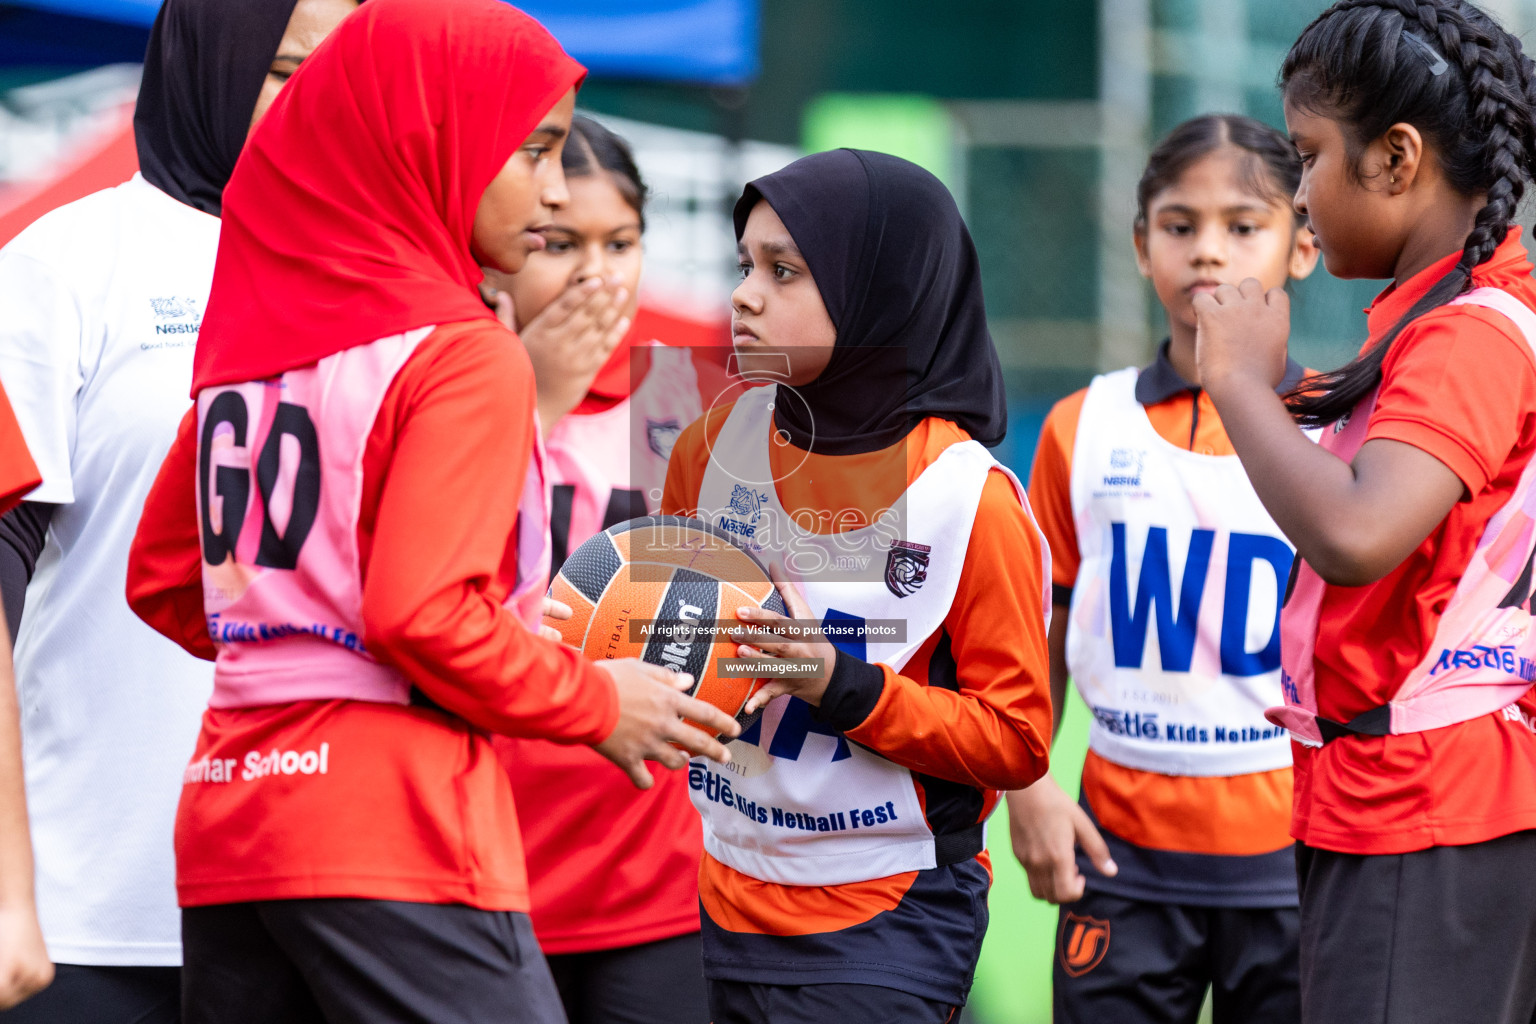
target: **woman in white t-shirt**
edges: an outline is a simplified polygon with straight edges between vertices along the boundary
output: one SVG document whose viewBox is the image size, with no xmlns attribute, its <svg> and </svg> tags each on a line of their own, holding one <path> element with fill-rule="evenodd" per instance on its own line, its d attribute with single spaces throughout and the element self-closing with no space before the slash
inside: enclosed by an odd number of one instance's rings
<svg viewBox="0 0 1536 1024">
<path fill-rule="evenodd" d="M 192 358 L 217 250 L 221 195 L 250 129 L 307 55 L 358 3 L 351 0 L 166 0 L 151 34 L 134 122 L 141 173 L 124 183 L 51 211 L 0 251 L 0 377 L 44 481 L 22 506 L 0 519 L 0 591 L 14 636 L 28 806 L 35 852 L 37 906 L 57 980 L 37 998 L 0 1015 L 3 1024 L 178 1021 L 181 948 L 173 880 L 172 827 L 182 776 L 211 687 L 212 670 L 137 620 L 124 599 L 127 554 L 142 505 L 188 403 Z"/>
</svg>

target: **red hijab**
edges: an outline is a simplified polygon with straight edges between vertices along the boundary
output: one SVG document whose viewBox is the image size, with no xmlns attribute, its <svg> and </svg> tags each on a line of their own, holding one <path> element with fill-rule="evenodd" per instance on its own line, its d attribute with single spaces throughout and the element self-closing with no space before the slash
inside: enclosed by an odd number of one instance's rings
<svg viewBox="0 0 1536 1024">
<path fill-rule="evenodd" d="M 370 0 L 344 21 L 305 62 L 255 131 L 224 193 L 222 231 L 210 297 L 195 356 L 193 394 L 208 386 L 268 378 L 351 347 L 427 325 L 493 317 L 477 294 L 481 271 L 469 251 L 474 216 L 484 190 L 553 105 L 584 77 L 584 71 L 536 21 L 501 0 Z"/>
</svg>

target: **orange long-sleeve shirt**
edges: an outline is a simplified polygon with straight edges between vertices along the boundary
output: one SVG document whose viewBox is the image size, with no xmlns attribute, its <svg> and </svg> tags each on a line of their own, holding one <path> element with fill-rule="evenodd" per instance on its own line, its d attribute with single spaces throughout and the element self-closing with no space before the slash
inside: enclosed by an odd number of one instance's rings
<svg viewBox="0 0 1536 1024">
<path fill-rule="evenodd" d="M 479 321 L 440 328 L 420 344 L 389 387 L 365 447 L 358 536 L 363 579 L 363 618 L 370 652 L 401 670 L 422 693 L 447 711 L 349 701 L 310 701 L 264 707 L 209 710 L 189 769 L 177 823 L 178 885 L 183 905 L 266 899 L 339 896 L 464 903 L 488 909 L 527 910 L 526 876 L 510 786 L 482 730 L 588 744 L 603 740 L 617 722 L 617 695 L 607 675 L 566 648 L 534 636 L 500 606 L 515 583 L 517 501 L 532 445 L 533 378 L 524 352 L 501 328 Z M 196 433 L 189 413 L 152 490 L 130 555 L 128 602 L 149 624 L 203 658 L 216 653 L 204 621 L 195 491 Z M 301 777 L 260 772 L 263 755 L 321 749 L 325 743 L 326 772 Z"/>
<path fill-rule="evenodd" d="M 878 664 L 883 679 L 878 699 L 862 722 L 842 732 L 849 739 L 914 772 L 927 817 L 938 832 L 982 820 L 996 806 L 997 790 L 1020 788 L 1036 780 L 1046 770 L 1051 722 L 1041 546 L 1008 479 L 993 471 L 982 491 L 956 594 L 942 630 L 927 639 L 900 672 Z M 789 443 L 768 446 L 780 501 L 786 509 L 855 510 L 854 522 L 841 510 L 837 522 L 850 529 L 872 521 L 947 448 L 968 436 L 952 422 L 930 417 L 893 447 L 861 456 L 809 455 Z M 856 924 L 898 904 L 917 874 L 824 888 L 773 885 L 740 874 L 706 855 L 701 877 L 701 898 L 712 919 L 731 930 L 790 935 L 832 930 Z M 663 514 L 689 514 L 696 508 L 711 449 L 732 406 L 722 404 L 683 432 L 674 449 L 662 502 Z M 816 520 L 825 531 L 834 521 L 829 517 Z"/>
</svg>

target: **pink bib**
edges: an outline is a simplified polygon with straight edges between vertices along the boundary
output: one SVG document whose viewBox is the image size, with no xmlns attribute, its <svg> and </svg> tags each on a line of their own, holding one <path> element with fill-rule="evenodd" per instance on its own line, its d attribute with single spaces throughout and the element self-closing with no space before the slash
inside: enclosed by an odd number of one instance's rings
<svg viewBox="0 0 1536 1024">
<path fill-rule="evenodd" d="M 652 513 L 659 508 L 671 447 L 683 428 L 704 414 L 690 350 L 651 344 L 649 370 L 634 393 L 611 408 L 594 414 L 566 415 L 554 426 L 546 442 L 549 473 L 553 490 L 552 527 L 554 548 L 559 561 L 586 539 L 619 522 Z"/>
<path fill-rule="evenodd" d="M 1536 631 L 1533 627 L 1532 560 L 1536 552 L 1536 462 L 1527 465 L 1510 499 L 1488 522 L 1474 554 L 1440 620 L 1424 658 L 1404 678 L 1389 703 L 1345 723 L 1319 722 L 1315 685 L 1314 660 L 1319 615 L 1327 584 L 1299 558 L 1295 585 L 1281 616 L 1282 689 L 1287 704 L 1267 711 L 1267 719 L 1288 729 L 1298 742 L 1315 747 L 1347 730 L 1368 735 L 1403 734 L 1434 729 L 1493 713 L 1521 698 L 1536 680 Z M 1320 445 L 1348 463 L 1364 444 L 1377 396 L 1373 390 L 1348 416 L 1324 430 Z M 1536 350 L 1536 314 L 1507 292 L 1481 287 L 1452 301 L 1493 309 L 1510 319 Z"/>
<path fill-rule="evenodd" d="M 346 350 L 273 379 L 207 388 L 197 396 L 198 446 L 197 492 L 203 560 L 204 601 L 209 632 L 218 649 L 211 707 L 244 707 L 304 700 L 341 698 L 400 704 L 409 702 L 410 680 L 368 652 L 362 617 L 362 585 L 357 534 L 363 479 L 362 456 L 387 390 L 416 347 L 435 329 L 428 326 Z M 544 475 L 542 444 L 537 444 L 524 487 L 517 521 L 518 581 L 506 605 L 531 630 L 538 626 L 549 567 L 548 496 Z"/>
</svg>

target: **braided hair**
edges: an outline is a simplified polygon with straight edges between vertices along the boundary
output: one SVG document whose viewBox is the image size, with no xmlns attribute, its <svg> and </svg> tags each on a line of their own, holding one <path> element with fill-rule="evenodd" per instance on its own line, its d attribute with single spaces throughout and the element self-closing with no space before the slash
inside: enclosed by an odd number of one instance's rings
<svg viewBox="0 0 1536 1024">
<path fill-rule="evenodd" d="M 1284 59 L 1280 77 L 1287 102 L 1301 109 L 1322 112 L 1343 124 L 1346 142 L 1356 154 L 1395 123 L 1411 123 L 1434 147 L 1449 185 L 1463 195 L 1487 194 L 1457 263 L 1376 343 L 1341 369 L 1304 379 L 1285 399 L 1293 415 L 1303 424 L 1317 426 L 1338 420 L 1379 384 L 1387 348 L 1411 321 L 1470 289 L 1472 270 L 1488 260 L 1507 234 L 1527 182 L 1536 170 L 1536 96 L 1532 65 L 1519 40 L 1466 0 L 1339 0 L 1308 26 Z"/>
</svg>

